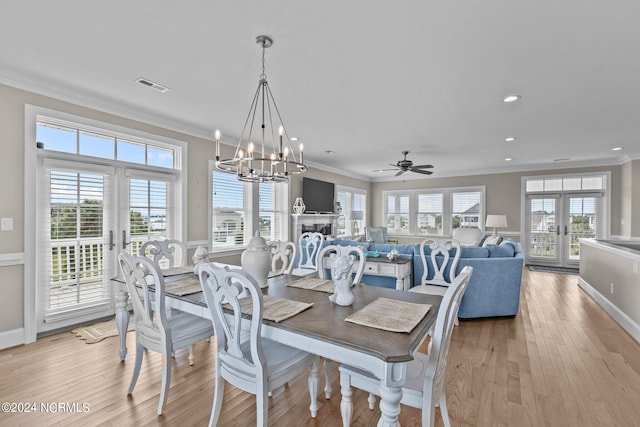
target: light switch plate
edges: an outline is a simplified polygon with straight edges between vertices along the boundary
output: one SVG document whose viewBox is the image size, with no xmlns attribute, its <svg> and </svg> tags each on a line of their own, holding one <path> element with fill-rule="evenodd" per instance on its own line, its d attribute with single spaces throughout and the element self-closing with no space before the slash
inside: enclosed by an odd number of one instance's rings
<svg viewBox="0 0 640 427">
<path fill-rule="evenodd" d="M 13 218 L 1 218 L 0 223 L 0 230 L 3 231 L 12 231 L 13 229 Z"/>
</svg>

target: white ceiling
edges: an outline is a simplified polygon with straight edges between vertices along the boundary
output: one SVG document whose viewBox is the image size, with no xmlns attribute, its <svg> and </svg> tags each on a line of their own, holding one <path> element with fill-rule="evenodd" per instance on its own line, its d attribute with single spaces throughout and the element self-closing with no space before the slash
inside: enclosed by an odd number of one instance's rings
<svg viewBox="0 0 640 427">
<path fill-rule="evenodd" d="M 289 133 L 305 143 L 305 160 L 374 180 L 392 178 L 395 172 L 373 173 L 401 159 L 403 149 L 416 164 L 433 163 L 434 177 L 491 172 L 612 164 L 640 157 L 640 3 L 636 0 L 603 0 L 371 1 L 231 1 L 119 0 L 115 1 L 41 0 L 19 1 L 0 0 L 0 82 L 208 138 L 219 128 L 230 144 L 239 137 L 261 70 L 259 46 L 253 41 L 259 33 L 272 36 L 275 44 L 266 53 L 266 74 Z M 134 81 L 143 76 L 172 89 L 162 94 Z M 506 105 L 501 98 L 512 93 L 522 94 L 521 101 Z M 516 142 L 504 142 L 507 136 L 517 136 Z M 611 151 L 621 145 L 624 151 Z"/>
</svg>

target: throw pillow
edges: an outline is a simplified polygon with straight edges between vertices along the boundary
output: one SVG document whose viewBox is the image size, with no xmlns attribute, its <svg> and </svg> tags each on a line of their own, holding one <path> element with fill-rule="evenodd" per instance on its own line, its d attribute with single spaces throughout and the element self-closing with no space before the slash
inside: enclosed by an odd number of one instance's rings
<svg viewBox="0 0 640 427">
<path fill-rule="evenodd" d="M 488 245 L 498 245 L 502 241 L 502 237 L 496 234 L 494 235 L 488 236 L 483 243 L 483 245 L 481 246 L 485 247 Z"/>
</svg>

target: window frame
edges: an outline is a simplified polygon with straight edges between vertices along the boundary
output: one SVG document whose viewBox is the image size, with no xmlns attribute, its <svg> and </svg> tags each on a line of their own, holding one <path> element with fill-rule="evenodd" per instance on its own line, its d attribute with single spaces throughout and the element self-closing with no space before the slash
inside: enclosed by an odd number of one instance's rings
<svg viewBox="0 0 640 427">
<path fill-rule="evenodd" d="M 222 174 L 232 176 L 231 174 L 218 170 L 215 166 L 215 160 L 209 160 L 208 187 L 208 242 L 211 253 L 232 255 L 242 252 L 247 246 L 250 239 L 256 231 L 260 230 L 259 220 L 262 212 L 271 212 L 281 217 L 275 221 L 280 221 L 280 228 L 279 233 L 275 233 L 276 240 L 289 240 L 290 232 L 290 217 L 289 213 L 290 197 L 290 183 L 260 183 L 242 182 L 243 188 L 243 209 L 244 219 L 243 244 L 225 245 L 213 245 L 213 184 L 214 174 Z M 274 195 L 273 200 L 276 206 L 273 206 L 273 210 L 260 211 L 260 185 L 279 185 L 282 193 Z M 281 204 L 280 208 L 276 205 Z"/>
<path fill-rule="evenodd" d="M 335 196 L 334 205 L 338 200 L 338 193 L 345 193 L 345 206 L 341 206 L 341 212 L 336 222 L 339 224 L 342 220 L 345 226 L 342 228 L 338 225 L 338 229 L 333 232 L 337 238 L 343 238 L 349 236 L 357 236 L 365 234 L 364 228 L 367 224 L 368 216 L 368 194 L 367 190 L 345 186 L 336 185 L 335 192 Z M 356 229 L 354 225 L 354 221 L 350 219 L 350 212 L 352 211 L 355 204 L 355 195 L 365 198 L 362 204 L 363 219 L 359 220 L 358 235 L 355 234 Z M 344 233 L 339 233 L 337 232 L 342 229 L 344 229 Z"/>
<path fill-rule="evenodd" d="M 486 215 L 486 186 L 470 186 L 466 187 L 432 188 L 426 189 L 396 190 L 386 190 L 382 192 L 382 200 L 381 217 L 385 224 L 388 213 L 388 196 L 409 196 L 409 225 L 407 233 L 398 233 L 389 229 L 390 236 L 399 237 L 424 237 L 431 236 L 438 237 L 451 236 L 453 232 L 453 195 L 459 193 L 465 193 L 476 192 L 480 193 L 480 207 L 478 228 L 484 233 L 485 229 L 484 223 Z M 437 234 L 421 233 L 418 226 L 419 204 L 419 195 L 432 195 L 434 194 L 441 194 L 443 211 L 442 216 L 442 234 Z"/>
</svg>

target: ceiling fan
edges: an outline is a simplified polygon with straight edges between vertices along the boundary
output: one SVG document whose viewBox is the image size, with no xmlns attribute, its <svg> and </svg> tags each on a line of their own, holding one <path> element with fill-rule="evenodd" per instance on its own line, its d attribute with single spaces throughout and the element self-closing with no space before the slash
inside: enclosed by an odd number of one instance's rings
<svg viewBox="0 0 640 427">
<path fill-rule="evenodd" d="M 397 176 L 401 175 L 405 172 L 409 171 L 413 172 L 427 175 L 431 175 L 434 171 L 426 170 L 434 167 L 433 165 L 413 165 L 412 161 L 407 159 L 407 154 L 409 154 L 409 151 L 402 151 L 403 156 L 404 154 L 404 159 L 399 161 L 395 165 L 390 163 L 390 166 L 394 166 L 394 169 L 385 169 L 382 171 L 395 170 L 399 171 L 394 175 Z"/>
</svg>

